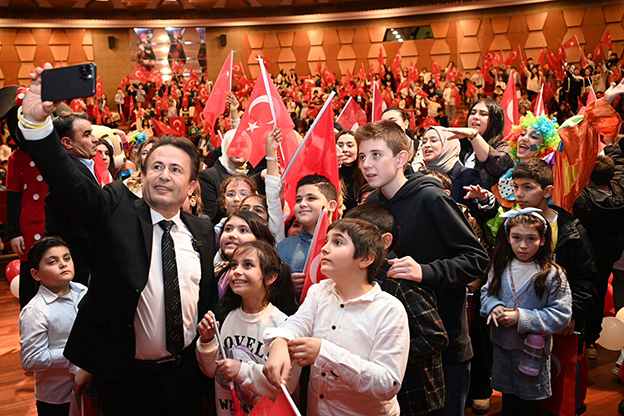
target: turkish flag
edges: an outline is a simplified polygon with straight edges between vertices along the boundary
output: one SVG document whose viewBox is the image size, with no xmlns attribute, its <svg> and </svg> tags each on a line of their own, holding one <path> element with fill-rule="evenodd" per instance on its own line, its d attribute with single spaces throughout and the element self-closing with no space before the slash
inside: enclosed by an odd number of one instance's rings
<svg viewBox="0 0 624 416">
<path fill-rule="evenodd" d="M 106 94 L 106 92 L 102 81 L 100 76 L 99 75 L 96 79 L 96 97 L 99 98 L 100 98 L 102 94 Z"/>
<path fill-rule="evenodd" d="M 276 126 L 282 129 L 283 140 L 281 148 L 284 153 L 283 167 L 288 162 L 299 144 L 293 134 L 294 124 L 275 86 L 266 73 L 266 70 L 261 61 L 259 74 L 249 101 L 249 105 L 242 118 L 230 145 L 228 149 L 229 155 L 244 158 L 250 162 L 252 166 L 256 166 L 266 155 L 266 138 L 269 132 Z M 269 86 L 269 91 L 265 89 L 265 84 Z M 281 157 L 281 152 L 277 153 Z M 273 111 L 275 115 L 273 119 Z"/>
<path fill-rule="evenodd" d="M 594 60 L 599 57 L 602 57 L 603 55 L 602 45 L 600 43 L 596 48 L 593 53 Z"/>
<path fill-rule="evenodd" d="M 127 74 L 122 80 L 118 86 L 119 89 L 122 89 L 127 86 L 131 84 L 131 79 L 130 74 Z"/>
<path fill-rule="evenodd" d="M 494 57 L 494 53 L 491 51 L 487 51 L 487 52 L 483 54 L 483 61 L 491 62 L 492 61 Z"/>
<path fill-rule="evenodd" d="M 99 104 L 96 102 L 92 109 L 93 113 L 93 116 L 96 120 L 96 125 L 101 125 L 102 123 L 101 117 L 101 113 L 99 108 Z"/>
<path fill-rule="evenodd" d="M 564 62 L 567 58 L 565 51 L 565 49 L 562 44 L 561 41 L 561 39 L 559 39 L 558 48 L 558 55 L 557 57 L 560 64 Z"/>
<path fill-rule="evenodd" d="M 190 69 L 189 84 L 191 81 L 195 81 L 194 82 L 195 87 L 198 83 L 199 85 L 200 80 L 199 76 L 196 74 L 193 68 Z"/>
<path fill-rule="evenodd" d="M 425 130 L 430 127 L 433 126 L 437 126 L 441 125 L 436 121 L 434 116 L 429 116 L 416 128 L 418 129 L 422 128 Z"/>
<path fill-rule="evenodd" d="M 380 76 L 382 79 L 385 74 L 385 68 L 384 70 L 385 60 L 383 54 L 383 50 L 380 46 L 378 58 L 377 59 L 379 63 L 380 67 L 379 72 L 380 72 Z"/>
<path fill-rule="evenodd" d="M 273 401 L 269 398 L 267 396 L 263 395 L 259 400 L 253 407 L 252 411 L 247 416 L 271 416 L 272 409 L 274 405 Z"/>
<path fill-rule="evenodd" d="M 361 80 L 366 78 L 366 74 L 364 65 L 362 62 L 361 67 L 361 69 L 360 70 L 356 76 L 356 78 L 360 79 Z"/>
<path fill-rule="evenodd" d="M 590 65 L 590 64 L 583 50 L 581 50 L 581 64 L 583 68 L 584 68 Z"/>
<path fill-rule="evenodd" d="M 469 97 L 474 97 L 476 93 L 476 88 L 473 82 L 469 82 L 468 85 L 466 92 L 466 96 Z"/>
<path fill-rule="evenodd" d="M 156 118 L 152 118 L 152 121 L 154 125 L 154 130 L 155 132 L 158 136 L 169 135 L 179 136 L 179 132 L 173 128 L 157 120 Z"/>
<path fill-rule="evenodd" d="M 415 82 L 418 81 L 419 77 L 417 67 L 414 66 L 413 61 L 410 61 L 410 66 L 408 72 L 408 78 L 409 78 Z"/>
<path fill-rule="evenodd" d="M 505 61 L 505 65 L 510 65 L 519 60 L 521 60 L 522 56 L 520 45 L 518 45 L 515 49 L 511 51 L 511 52 Z"/>
<path fill-rule="evenodd" d="M 508 82 L 501 101 L 501 105 L 504 111 L 504 117 L 505 121 L 504 130 L 504 136 L 507 136 L 511 131 L 512 125 L 519 125 L 520 121 L 519 122 L 518 100 L 516 92 L 516 86 L 514 80 L 514 71 L 511 69 Z"/>
<path fill-rule="evenodd" d="M 371 122 L 380 121 L 383 112 L 387 107 L 377 82 L 373 81 L 374 86 L 373 89 L 373 102 L 371 118 Z"/>
<path fill-rule="evenodd" d="M 450 125 L 453 127 L 457 128 L 461 127 L 462 117 L 462 115 L 460 114 L 454 119 L 450 122 Z"/>
<path fill-rule="evenodd" d="M 601 40 L 600 46 L 603 46 L 611 50 L 613 49 L 611 41 L 611 37 L 610 30 L 611 29 L 607 28 L 606 32 Z"/>
<path fill-rule="evenodd" d="M 147 77 L 145 73 L 144 69 L 141 65 L 137 64 L 134 65 L 132 72 L 132 78 L 144 84 L 147 82 Z"/>
<path fill-rule="evenodd" d="M 332 71 L 327 67 L 325 67 L 324 72 L 324 78 L 327 84 L 331 84 L 332 85 L 336 83 L 336 78 Z"/>
<path fill-rule="evenodd" d="M 451 91 L 452 96 L 455 100 L 455 105 L 458 106 L 461 104 L 461 95 L 457 86 L 453 85 L 452 84 Z"/>
<path fill-rule="evenodd" d="M 501 49 L 497 52 L 494 52 L 494 56 L 491 62 L 493 64 L 500 64 L 504 62 L 504 55 Z"/>
<path fill-rule="evenodd" d="M 543 45 L 542 50 L 538 58 L 538 61 L 539 65 L 543 67 L 545 62 L 546 56 L 547 58 L 546 51 L 546 47 L 544 46 Z"/>
<path fill-rule="evenodd" d="M 568 49 L 575 46 L 579 46 L 579 40 L 576 34 L 574 37 L 569 40 L 562 45 L 564 49 Z"/>
<path fill-rule="evenodd" d="M 323 66 L 321 58 L 319 55 L 317 63 L 315 70 L 316 73 L 321 74 L 323 71 Z"/>
<path fill-rule="evenodd" d="M 302 290 L 300 302 L 303 303 L 310 287 L 310 286 L 328 278 L 328 277 L 321 273 L 321 263 L 320 265 L 322 247 L 324 246 L 327 234 L 327 229 L 330 224 L 330 220 L 325 209 L 323 209 L 318 219 L 312 241 L 310 245 L 304 270 L 305 274 L 305 280 L 303 290 Z"/>
<path fill-rule="evenodd" d="M 244 73 L 244 70 L 242 62 L 235 62 L 237 63 L 233 63 L 232 70 L 233 73 L 235 74 Z"/>
<path fill-rule="evenodd" d="M 400 51 L 397 51 L 397 54 L 396 54 L 392 64 L 392 67 L 395 71 L 401 69 L 402 59 Z"/>
<path fill-rule="evenodd" d="M 169 126 L 177 131 L 179 137 L 186 137 L 186 128 L 185 121 L 184 117 L 179 116 L 177 117 L 169 117 Z"/>
<path fill-rule="evenodd" d="M 533 112 L 535 117 L 538 117 L 542 115 L 545 115 L 545 103 L 543 98 L 544 94 L 544 83 L 541 84 L 540 90 L 538 94 L 535 99 L 535 103 L 532 103 L 532 107 L 535 108 Z"/>
<path fill-rule="evenodd" d="M 432 74 L 438 74 L 441 72 L 441 68 L 440 67 L 437 63 L 433 57 L 431 58 L 432 66 Z"/>
<path fill-rule="evenodd" d="M 206 126 L 209 130 L 213 129 L 216 118 L 226 110 L 226 95 L 231 92 L 232 74 L 232 64 L 234 51 L 232 51 L 226 59 L 222 67 L 203 111 Z"/>
<path fill-rule="evenodd" d="M 70 103 L 70 107 L 74 113 L 83 113 L 84 111 L 83 102 L 80 101 L 82 100 L 77 99 L 73 99 Z"/>
<path fill-rule="evenodd" d="M 113 179 L 108 168 L 102 158 L 98 151 L 96 155 L 93 159 L 94 163 L 94 170 L 96 178 L 101 187 L 105 186 L 113 181 Z"/>
<path fill-rule="evenodd" d="M 357 103 L 353 98 L 350 98 L 343 110 L 336 121 L 338 123 L 342 125 L 346 130 L 351 131 L 355 131 L 358 127 L 367 123 L 367 117 L 364 111 Z"/>
<path fill-rule="evenodd" d="M 332 92 L 326 103 L 300 145 L 281 178 L 284 192 L 284 198 L 291 210 L 294 208 L 296 196 L 296 186 L 299 180 L 305 176 L 312 174 L 324 175 L 339 191 L 339 181 L 336 146 L 334 128 L 333 113 L 329 107 L 334 94 Z"/>
<path fill-rule="evenodd" d="M 344 83 L 346 87 L 347 87 L 351 86 L 351 82 L 353 77 L 349 69 L 347 68 L 346 74 L 345 77 L 345 81 Z"/>
</svg>

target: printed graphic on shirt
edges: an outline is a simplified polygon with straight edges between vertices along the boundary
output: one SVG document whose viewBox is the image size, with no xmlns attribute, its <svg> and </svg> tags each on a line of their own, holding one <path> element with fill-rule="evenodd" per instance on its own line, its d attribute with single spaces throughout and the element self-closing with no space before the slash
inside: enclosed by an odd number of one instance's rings
<svg viewBox="0 0 624 416">
<path fill-rule="evenodd" d="M 226 337 L 224 344 L 228 358 L 241 362 L 258 364 L 258 359 L 252 349 L 254 346 L 258 346 L 255 349 L 258 353 L 263 344 L 252 338 L 244 336 L 235 336 L 237 343 L 246 344 L 247 345 L 238 345 L 232 346 L 232 337 Z M 254 403 L 260 397 L 242 388 L 238 383 L 234 383 L 238 397 L 243 408 L 246 412 L 250 411 Z M 218 370 L 215 377 L 216 382 L 224 389 L 229 389 L 228 382 L 221 374 Z M 259 358 L 263 359 L 264 353 Z"/>
</svg>

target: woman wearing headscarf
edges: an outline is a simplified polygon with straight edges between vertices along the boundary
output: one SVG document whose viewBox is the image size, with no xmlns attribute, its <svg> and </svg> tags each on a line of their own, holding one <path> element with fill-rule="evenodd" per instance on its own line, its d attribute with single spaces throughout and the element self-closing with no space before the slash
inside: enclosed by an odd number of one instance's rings
<svg viewBox="0 0 624 416">
<path fill-rule="evenodd" d="M 459 158 L 461 147 L 459 140 L 451 139 L 452 133 L 439 126 L 432 126 L 427 129 L 422 138 L 422 146 L 423 156 L 429 170 L 438 170 L 448 175 L 452 181 L 451 197 L 457 202 L 466 205 L 475 214 L 478 210 L 475 203 L 472 199 L 464 199 L 466 192 L 463 188 L 472 185 L 482 185 L 479 172 L 475 169 L 467 168 L 461 163 Z"/>
</svg>

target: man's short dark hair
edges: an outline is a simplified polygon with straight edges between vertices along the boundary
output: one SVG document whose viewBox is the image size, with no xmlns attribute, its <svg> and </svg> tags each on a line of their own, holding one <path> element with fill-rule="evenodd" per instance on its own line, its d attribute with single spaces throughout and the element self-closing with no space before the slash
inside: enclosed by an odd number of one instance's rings
<svg viewBox="0 0 624 416">
<path fill-rule="evenodd" d="M 68 244 L 60 237 L 56 236 L 47 236 L 38 241 L 32 246 L 28 252 L 28 264 L 31 269 L 39 270 L 39 265 L 45 253 L 50 249 L 58 246 L 69 248 Z"/>
<path fill-rule="evenodd" d="M 157 141 L 155 142 L 146 157 L 144 166 L 145 172 L 147 172 L 148 166 L 148 161 L 153 152 L 159 147 L 167 145 L 175 147 L 183 151 L 189 155 L 191 162 L 191 180 L 197 180 L 200 166 L 200 154 L 197 148 L 189 139 L 182 137 L 177 137 L 173 135 L 167 135 L 162 137 Z"/>
<path fill-rule="evenodd" d="M 368 203 L 356 206 L 345 213 L 344 218 L 355 218 L 367 221 L 377 226 L 381 233 L 391 233 L 394 226 L 394 217 L 390 209 L 381 203 L 375 202 L 373 203 Z"/>
<path fill-rule="evenodd" d="M 383 259 L 384 248 L 381 233 L 377 227 L 371 223 L 361 219 L 351 218 L 339 220 L 331 224 L 328 229 L 328 233 L 332 230 L 336 230 L 347 234 L 352 241 L 354 246 L 354 259 L 362 258 L 370 255 L 374 255 L 375 259 L 367 268 L 367 281 L 372 284 L 375 280 Z"/>
<path fill-rule="evenodd" d="M 615 164 L 612 158 L 608 156 L 604 155 L 598 155 L 597 158 L 596 164 L 590 176 L 591 181 L 597 186 L 608 186 L 613 178 L 615 171 Z"/>
<path fill-rule="evenodd" d="M 543 160 L 538 158 L 533 158 L 528 161 L 520 163 L 516 166 L 512 173 L 512 179 L 519 179 L 523 178 L 532 180 L 536 182 L 544 189 L 548 186 L 552 186 L 554 184 L 553 177 L 553 172 L 551 166 Z"/>
<path fill-rule="evenodd" d="M 312 175 L 307 175 L 302 178 L 298 181 L 296 189 L 298 190 L 301 187 L 305 185 L 315 185 L 328 201 L 338 201 L 338 195 L 336 187 L 334 186 L 328 178 L 322 175 L 314 174 Z"/>
<path fill-rule="evenodd" d="M 71 138 L 73 142 L 75 133 L 74 126 L 75 120 L 82 119 L 89 121 L 88 115 L 84 113 L 74 113 L 65 111 L 53 119 L 53 125 L 55 130 L 60 138 L 67 137 Z"/>
</svg>

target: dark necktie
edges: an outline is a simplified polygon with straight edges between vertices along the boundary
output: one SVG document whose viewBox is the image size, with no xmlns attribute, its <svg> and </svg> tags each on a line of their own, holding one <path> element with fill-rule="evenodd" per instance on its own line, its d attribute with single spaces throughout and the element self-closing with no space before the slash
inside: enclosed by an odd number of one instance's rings
<svg viewBox="0 0 624 416">
<path fill-rule="evenodd" d="M 164 288 L 166 331 L 166 349 L 173 355 L 178 354 L 184 347 L 184 339 L 183 320 L 181 308 L 181 301 L 177 267 L 174 243 L 170 230 L 173 225 L 173 221 L 163 220 L 158 223 L 163 230 L 162 243 L 162 261 Z"/>
</svg>

